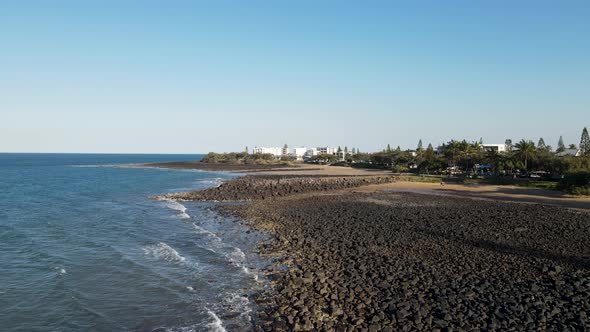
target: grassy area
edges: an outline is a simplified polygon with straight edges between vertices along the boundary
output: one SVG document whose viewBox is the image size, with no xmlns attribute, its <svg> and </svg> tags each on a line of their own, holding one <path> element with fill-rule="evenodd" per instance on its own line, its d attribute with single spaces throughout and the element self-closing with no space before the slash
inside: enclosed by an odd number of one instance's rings
<svg viewBox="0 0 590 332">
<path fill-rule="evenodd" d="M 441 176 L 439 175 L 400 175 L 398 177 L 400 181 L 414 182 L 433 183 L 440 183 L 441 181 Z M 446 182 L 446 180 L 448 179 L 444 178 Z"/>
<path fill-rule="evenodd" d="M 537 188 L 549 190 L 559 190 L 558 186 L 558 182 L 550 181 L 532 181 L 528 182 L 525 182 L 517 184 L 517 185 L 521 187 L 532 188 Z"/>
</svg>

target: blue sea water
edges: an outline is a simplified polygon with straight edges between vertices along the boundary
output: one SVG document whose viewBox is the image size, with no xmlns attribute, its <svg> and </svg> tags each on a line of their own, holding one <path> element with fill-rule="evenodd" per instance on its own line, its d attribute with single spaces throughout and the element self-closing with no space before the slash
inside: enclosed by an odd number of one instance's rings
<svg viewBox="0 0 590 332">
<path fill-rule="evenodd" d="M 0 331 L 245 331 L 250 329 L 250 313 L 252 306 L 247 297 L 248 291 L 257 286 L 255 244 L 260 235 L 245 230 L 236 220 L 215 214 L 210 203 L 182 203 L 152 200 L 149 196 L 214 186 L 236 175 L 209 172 L 111 166 L 120 164 L 200 159 L 195 155 L 114 155 L 70 154 L 0 154 Z"/>
</svg>

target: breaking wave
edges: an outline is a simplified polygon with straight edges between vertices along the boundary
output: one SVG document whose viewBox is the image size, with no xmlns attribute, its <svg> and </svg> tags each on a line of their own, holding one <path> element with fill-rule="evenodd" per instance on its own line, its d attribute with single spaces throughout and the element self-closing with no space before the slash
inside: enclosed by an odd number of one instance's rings
<svg viewBox="0 0 590 332">
<path fill-rule="evenodd" d="M 210 331 L 217 332 L 226 332 L 226 330 L 223 325 L 223 323 L 219 317 L 212 311 L 206 307 L 207 313 L 213 321 L 212 322 L 208 324 Z"/>
<path fill-rule="evenodd" d="M 236 293 L 229 293 L 223 300 L 225 308 L 226 306 L 231 312 L 236 312 L 247 321 L 251 321 L 251 317 L 250 315 L 252 311 L 251 305 L 249 300 L 247 296 Z"/>
<path fill-rule="evenodd" d="M 166 202 L 166 206 L 171 209 L 174 210 L 179 211 L 178 216 L 183 219 L 189 219 L 191 218 L 189 214 L 187 212 L 186 214 L 187 208 L 183 205 L 181 204 L 176 201 L 171 200 L 167 200 Z"/>
<path fill-rule="evenodd" d="M 160 241 L 157 245 L 150 245 L 143 248 L 145 254 L 152 257 L 165 260 L 171 262 L 185 262 L 186 258 L 182 256 L 174 249 L 165 243 Z"/>
</svg>

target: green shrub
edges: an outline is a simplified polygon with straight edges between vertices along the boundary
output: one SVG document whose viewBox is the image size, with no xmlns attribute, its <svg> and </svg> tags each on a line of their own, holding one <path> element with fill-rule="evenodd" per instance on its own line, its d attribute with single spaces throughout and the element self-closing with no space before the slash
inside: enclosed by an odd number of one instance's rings
<svg viewBox="0 0 590 332">
<path fill-rule="evenodd" d="M 572 194 L 575 195 L 590 195 L 590 186 L 585 186 L 587 187 L 570 187 L 572 188 L 568 191 Z"/>
<path fill-rule="evenodd" d="M 559 188 L 568 192 L 575 195 L 590 195 L 590 171 L 576 171 L 572 172 L 566 173 L 559 185 Z"/>
</svg>

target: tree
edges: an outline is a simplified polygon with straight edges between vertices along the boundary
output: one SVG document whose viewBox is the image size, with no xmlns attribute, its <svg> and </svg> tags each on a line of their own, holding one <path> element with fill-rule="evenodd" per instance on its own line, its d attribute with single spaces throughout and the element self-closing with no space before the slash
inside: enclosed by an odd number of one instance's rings
<svg viewBox="0 0 590 332">
<path fill-rule="evenodd" d="M 570 144 L 568 148 L 571 149 L 577 149 L 577 146 L 574 144 Z"/>
<path fill-rule="evenodd" d="M 248 146 L 246 146 L 245 151 L 246 154 L 249 154 L 249 151 Z"/>
<path fill-rule="evenodd" d="M 582 154 L 586 155 L 590 154 L 590 137 L 588 131 L 586 127 L 585 126 L 582 132 L 581 138 L 579 146 L 580 149 Z"/>
<path fill-rule="evenodd" d="M 339 155 L 342 151 L 341 147 L 339 145 L 338 147 L 337 152 Z"/>
<path fill-rule="evenodd" d="M 388 144 L 386 150 L 386 152 L 390 153 L 392 151 L 391 148 L 390 144 Z"/>
<path fill-rule="evenodd" d="M 524 166 L 525 170 L 528 169 L 528 161 L 534 156 L 535 150 L 535 144 L 531 141 L 522 139 L 519 143 L 515 144 L 515 148 L 519 149 L 515 153 L 517 157 L 518 157 L 524 162 Z"/>
<path fill-rule="evenodd" d="M 344 154 L 345 156 L 349 154 L 348 151 L 348 149 L 346 145 L 344 149 Z"/>
<path fill-rule="evenodd" d="M 427 149 L 427 151 L 433 151 L 434 150 L 432 145 L 433 144 L 429 143 Z"/>
<path fill-rule="evenodd" d="M 538 142 L 537 145 L 537 149 L 540 150 L 546 150 L 547 148 L 547 147 L 545 143 L 543 138 L 541 137 Z"/>
<path fill-rule="evenodd" d="M 563 138 L 564 137 L 560 136 L 557 146 L 556 152 L 563 152 L 566 148 L 564 143 Z"/>
<path fill-rule="evenodd" d="M 353 156 L 355 153 L 356 155 L 356 150 L 353 146 L 352 151 Z"/>
<path fill-rule="evenodd" d="M 417 150 L 418 151 L 422 151 L 423 149 L 423 144 L 421 138 L 418 143 Z"/>
<path fill-rule="evenodd" d="M 401 149 L 399 145 L 398 145 L 395 151 L 397 152 L 401 152 Z"/>
<path fill-rule="evenodd" d="M 481 137 L 480 136 L 479 145 L 483 145 L 483 138 Z"/>
<path fill-rule="evenodd" d="M 337 157 L 331 154 L 320 154 L 313 157 L 312 158 L 313 161 L 323 163 L 331 163 L 336 161 L 337 159 Z"/>
</svg>

